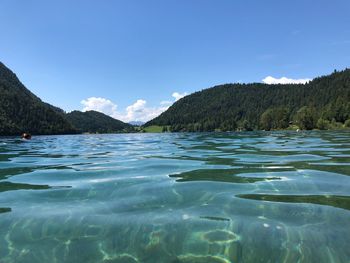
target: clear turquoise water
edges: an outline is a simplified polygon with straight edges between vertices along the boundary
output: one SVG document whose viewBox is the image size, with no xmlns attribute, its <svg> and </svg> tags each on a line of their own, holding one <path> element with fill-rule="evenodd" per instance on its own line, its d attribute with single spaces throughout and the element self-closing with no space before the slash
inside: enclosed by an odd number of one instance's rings
<svg viewBox="0 0 350 263">
<path fill-rule="evenodd" d="M 38 136 L 29 141 L 7 138 L 0 138 L 0 262 L 124 262 L 179 262 L 265 262 L 278 263 L 313 262 L 317 263 L 350 262 L 350 132 L 312 132 L 306 133 L 284 132 L 262 133 L 154 134 L 86 135 L 68 136 Z"/>
</svg>

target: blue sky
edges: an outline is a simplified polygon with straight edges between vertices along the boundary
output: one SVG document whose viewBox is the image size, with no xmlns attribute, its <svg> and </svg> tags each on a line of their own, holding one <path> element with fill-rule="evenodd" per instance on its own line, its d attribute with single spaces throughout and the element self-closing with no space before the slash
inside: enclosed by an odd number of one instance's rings
<svg viewBox="0 0 350 263">
<path fill-rule="evenodd" d="M 137 0 L 93 0 L 62 0 L 58 1 L 36 0 L 0 0 L 0 21 L 1 25 L 0 50 L 0 60 L 12 69 L 29 89 L 44 100 L 68 111 L 76 109 L 96 109 L 125 120 L 146 120 L 158 114 L 182 95 L 223 83 L 242 82 L 260 82 L 268 76 L 276 78 L 307 79 L 330 73 L 335 69 L 343 69 L 350 66 L 350 0 L 293 0 L 288 1 L 274 0 Z"/>
</svg>

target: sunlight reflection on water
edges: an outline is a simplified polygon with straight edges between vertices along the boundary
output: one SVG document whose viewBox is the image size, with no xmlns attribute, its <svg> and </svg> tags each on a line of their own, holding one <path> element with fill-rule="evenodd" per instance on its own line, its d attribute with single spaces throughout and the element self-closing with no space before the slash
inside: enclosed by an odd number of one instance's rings
<svg viewBox="0 0 350 263">
<path fill-rule="evenodd" d="M 27 142 L 12 138 L 0 138 L 0 262 L 213 262 L 348 262 L 350 255 L 348 247 L 350 240 L 350 132 L 344 132 L 249 132 L 242 133 L 121 134 L 109 135 L 39 136 Z"/>
</svg>

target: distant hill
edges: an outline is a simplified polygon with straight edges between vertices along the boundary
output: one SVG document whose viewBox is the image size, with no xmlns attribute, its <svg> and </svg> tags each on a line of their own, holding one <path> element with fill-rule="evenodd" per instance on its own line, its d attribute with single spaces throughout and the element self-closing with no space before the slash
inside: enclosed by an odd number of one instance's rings
<svg viewBox="0 0 350 263">
<path fill-rule="evenodd" d="M 72 125 L 66 120 L 63 110 L 43 102 L 26 88 L 19 80 L 15 74 L 2 63 L 0 61 L 0 135 L 18 135 L 24 132 L 28 132 L 34 134 L 60 134 L 75 133 L 76 131 Z"/>
<path fill-rule="evenodd" d="M 350 126 L 350 69 L 343 70 L 330 75 L 317 78 L 306 84 L 269 85 L 260 83 L 244 84 L 226 84 L 196 92 L 183 98 L 176 102 L 166 111 L 159 116 L 145 124 L 144 126 L 158 125 L 173 131 L 210 131 L 219 130 L 224 131 L 262 129 L 266 130 L 275 129 L 284 129 L 291 125 L 304 129 L 311 129 L 315 128 L 324 129 Z"/>
<path fill-rule="evenodd" d="M 66 115 L 66 116 L 70 123 L 80 131 L 78 132 L 99 133 L 112 133 L 125 132 L 129 132 L 133 131 L 132 125 L 123 122 L 115 119 L 102 113 L 95 111 L 88 111 L 84 112 L 78 111 L 74 111 Z"/>
<path fill-rule="evenodd" d="M 133 121 L 129 122 L 130 125 L 137 126 L 141 126 L 145 124 L 145 122 L 139 121 Z"/>
</svg>

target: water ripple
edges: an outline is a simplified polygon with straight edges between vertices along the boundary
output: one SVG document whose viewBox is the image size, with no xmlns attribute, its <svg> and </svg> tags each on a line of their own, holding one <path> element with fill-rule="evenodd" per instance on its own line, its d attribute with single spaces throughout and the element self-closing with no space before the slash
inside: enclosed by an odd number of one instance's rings
<svg viewBox="0 0 350 263">
<path fill-rule="evenodd" d="M 38 136 L 29 141 L 23 141 L 16 138 L 0 138 L 0 261 L 5 263 L 20 262 L 175 262 L 242 262 L 246 263 L 265 262 L 328 262 L 337 263 L 347 262 L 350 257 L 348 246 L 350 239 L 350 132 L 326 132 L 278 132 L 143 134 L 54 136 Z"/>
</svg>

